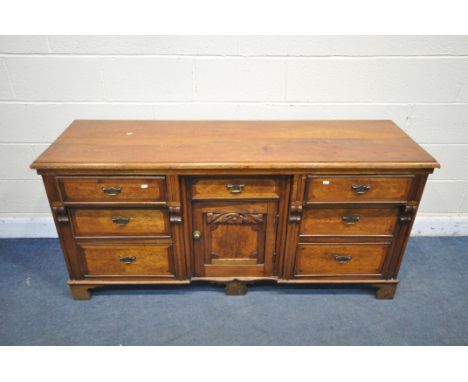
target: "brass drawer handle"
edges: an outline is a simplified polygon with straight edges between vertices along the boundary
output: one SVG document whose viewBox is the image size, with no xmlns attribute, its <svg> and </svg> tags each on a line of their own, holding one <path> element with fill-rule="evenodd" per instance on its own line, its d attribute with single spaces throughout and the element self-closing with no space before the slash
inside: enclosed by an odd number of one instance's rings
<svg viewBox="0 0 468 382">
<path fill-rule="evenodd" d="M 119 260 L 125 264 L 129 265 L 136 261 L 136 256 L 119 256 Z"/>
<path fill-rule="evenodd" d="M 196 230 L 194 230 L 192 235 L 194 240 L 198 240 L 201 239 L 202 235 L 202 233 L 200 231 Z"/>
<path fill-rule="evenodd" d="M 342 221 L 349 225 L 351 225 L 357 223 L 359 221 L 360 217 L 356 215 L 343 215 L 342 217 Z"/>
<path fill-rule="evenodd" d="M 102 186 L 102 190 L 106 195 L 111 196 L 115 196 L 121 193 L 122 189 L 122 187 L 121 186 L 113 187 L 108 187 L 104 186 L 103 188 Z"/>
<path fill-rule="evenodd" d="M 351 255 L 335 255 L 334 257 L 337 262 L 341 264 L 345 264 L 351 261 L 352 257 Z"/>
<path fill-rule="evenodd" d="M 245 187 L 245 184 L 227 184 L 226 187 L 229 191 L 230 193 L 237 194 L 241 193 Z"/>
<path fill-rule="evenodd" d="M 113 219 L 112 217 L 112 222 L 119 226 L 124 226 L 129 223 L 130 219 L 130 217 L 114 217 Z"/>
<path fill-rule="evenodd" d="M 351 188 L 356 194 L 361 195 L 366 193 L 371 190 L 371 186 L 369 185 L 352 185 Z"/>
</svg>

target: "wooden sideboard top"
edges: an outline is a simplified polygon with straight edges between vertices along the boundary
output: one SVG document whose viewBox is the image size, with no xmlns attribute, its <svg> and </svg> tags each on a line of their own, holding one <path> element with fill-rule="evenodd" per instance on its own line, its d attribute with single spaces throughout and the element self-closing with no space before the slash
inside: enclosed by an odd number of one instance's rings
<svg viewBox="0 0 468 382">
<path fill-rule="evenodd" d="M 300 169 L 312 168 L 323 169 L 334 168 L 431 169 L 439 167 L 438 162 L 415 142 L 395 124 L 390 120 L 308 121 L 135 121 L 113 120 L 78 120 L 73 122 L 30 167 L 35 169 L 44 170 L 76 169 L 80 170 L 119 169 L 145 170 L 152 169 Z"/>
</svg>

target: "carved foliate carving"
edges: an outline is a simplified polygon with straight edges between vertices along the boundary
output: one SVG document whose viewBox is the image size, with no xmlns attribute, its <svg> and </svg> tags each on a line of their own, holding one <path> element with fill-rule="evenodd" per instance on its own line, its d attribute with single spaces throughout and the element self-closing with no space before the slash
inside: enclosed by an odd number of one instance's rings
<svg viewBox="0 0 468 382">
<path fill-rule="evenodd" d="M 234 213 L 207 213 L 207 223 L 210 224 L 256 224 L 263 223 L 263 214 Z"/>
<path fill-rule="evenodd" d="M 51 208 L 55 216 L 58 223 L 68 223 L 69 221 L 69 219 L 67 211 L 65 207 L 61 206 L 55 206 Z"/>
<path fill-rule="evenodd" d="M 181 207 L 179 206 L 170 206 L 168 207 L 169 213 L 169 220 L 171 223 L 175 223 L 180 224 L 182 221 L 181 211 Z"/>
<path fill-rule="evenodd" d="M 408 222 L 412 221 L 414 213 L 416 212 L 417 206 L 411 205 L 406 205 L 408 206 L 404 206 L 403 210 L 400 216 L 400 221 L 405 223 Z"/>
<path fill-rule="evenodd" d="M 289 221 L 292 223 L 297 223 L 301 221 L 303 208 L 302 204 L 294 204 L 290 206 Z"/>
</svg>

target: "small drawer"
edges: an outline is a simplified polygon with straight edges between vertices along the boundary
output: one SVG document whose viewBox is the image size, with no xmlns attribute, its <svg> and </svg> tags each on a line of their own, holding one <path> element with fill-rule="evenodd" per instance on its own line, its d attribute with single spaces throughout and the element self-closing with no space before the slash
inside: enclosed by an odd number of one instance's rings
<svg viewBox="0 0 468 382">
<path fill-rule="evenodd" d="M 165 177 L 141 177 L 137 178 L 129 177 L 59 177 L 57 178 L 63 201 L 66 202 L 156 202 L 165 200 Z"/>
<path fill-rule="evenodd" d="M 158 244 L 93 244 L 81 244 L 80 246 L 85 276 L 91 277 L 108 276 L 153 276 L 166 277 L 174 275 L 172 256 L 172 249 L 170 243 Z"/>
<path fill-rule="evenodd" d="M 407 201 L 414 176 L 318 176 L 309 176 L 306 198 L 308 202 L 349 202 L 372 201 Z"/>
<path fill-rule="evenodd" d="M 80 237 L 119 236 L 169 236 L 168 212 L 164 209 L 70 209 L 70 214 L 75 236 Z"/>
<path fill-rule="evenodd" d="M 202 177 L 197 178 L 193 178 L 191 182 L 191 194 L 193 199 L 219 199 L 234 198 L 238 199 L 247 198 L 279 198 L 280 192 L 280 179 L 275 177 L 228 177 L 224 178 Z"/>
<path fill-rule="evenodd" d="M 301 235 L 393 235 L 400 211 L 399 208 L 306 208 L 304 211 L 300 231 Z"/>
<path fill-rule="evenodd" d="M 328 275 L 352 275 L 356 274 L 367 275 L 377 275 L 381 274 L 382 265 L 389 248 L 389 244 L 371 243 L 366 244 L 302 244 L 298 245 L 297 261 L 295 274 L 299 276 Z"/>
</svg>

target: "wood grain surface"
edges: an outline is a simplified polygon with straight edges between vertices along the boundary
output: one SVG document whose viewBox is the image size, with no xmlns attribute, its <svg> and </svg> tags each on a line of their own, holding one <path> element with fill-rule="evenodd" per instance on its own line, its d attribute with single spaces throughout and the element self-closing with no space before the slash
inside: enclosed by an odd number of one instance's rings
<svg viewBox="0 0 468 382">
<path fill-rule="evenodd" d="M 219 168 L 230 169 L 257 168 L 384 168 L 438 168 L 437 161 L 418 145 L 395 124 L 389 120 L 319 121 L 109 121 L 76 120 L 59 137 L 30 167 L 37 169 L 199 169 Z"/>
</svg>

